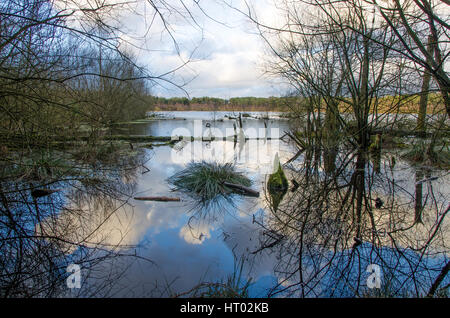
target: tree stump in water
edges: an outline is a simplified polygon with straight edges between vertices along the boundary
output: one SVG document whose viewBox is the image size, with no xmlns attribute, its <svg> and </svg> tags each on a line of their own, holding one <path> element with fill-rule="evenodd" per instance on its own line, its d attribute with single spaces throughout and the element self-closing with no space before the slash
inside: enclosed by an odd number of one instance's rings
<svg viewBox="0 0 450 318">
<path fill-rule="evenodd" d="M 288 189 L 288 181 L 285 175 L 280 163 L 278 161 L 278 167 L 277 171 L 269 176 L 267 187 L 272 200 L 272 205 L 275 212 L 279 205 L 282 200 Z"/>
</svg>

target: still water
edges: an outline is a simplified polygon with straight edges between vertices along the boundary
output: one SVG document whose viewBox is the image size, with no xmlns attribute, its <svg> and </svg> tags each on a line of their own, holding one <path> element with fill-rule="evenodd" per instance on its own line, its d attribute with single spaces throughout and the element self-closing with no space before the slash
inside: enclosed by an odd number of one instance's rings
<svg viewBox="0 0 450 318">
<path fill-rule="evenodd" d="M 224 281 L 233 274 L 239 261 L 244 261 L 243 280 L 251 279 L 249 297 L 285 296 L 290 297 L 353 296 L 356 285 L 365 285 L 369 274 L 365 271 L 369 264 L 385 264 L 384 275 L 393 274 L 402 289 L 424 292 L 448 259 L 448 220 L 443 218 L 450 194 L 448 172 L 435 169 L 431 172 L 440 179 L 434 183 L 425 183 L 423 194 L 431 203 L 431 195 L 435 196 L 430 213 L 424 213 L 424 224 L 414 228 L 410 236 L 399 236 L 394 247 L 388 235 L 384 234 L 377 247 L 364 241 L 357 251 L 350 249 L 353 236 L 343 239 L 346 243 L 340 248 L 332 248 L 322 241 L 322 228 L 301 232 L 312 237 L 303 247 L 290 229 L 299 226 L 284 220 L 284 216 L 270 209 L 265 189 L 268 177 L 274 170 L 274 158 L 277 154 L 281 164 L 287 163 L 297 152 L 296 146 L 286 139 L 240 140 L 179 142 L 174 147 L 162 146 L 144 150 L 148 160 L 131 181 L 123 177 L 122 183 L 133 183 L 131 196 L 127 196 L 125 204 L 117 201 L 95 208 L 95 204 L 87 202 L 84 208 L 92 211 L 89 217 L 68 221 L 77 230 L 73 235 L 82 236 L 89 232 L 89 244 L 103 246 L 102 253 L 110 249 L 121 254 L 137 257 L 122 257 L 96 265 L 88 273 L 83 271 L 84 287 L 93 292 L 71 291 L 67 296 L 79 294 L 100 296 L 133 297 L 166 297 L 186 294 L 201 283 Z M 259 198 L 234 196 L 234 206 L 226 205 L 200 212 L 187 197 L 171 191 L 166 179 L 185 168 L 187 163 L 200 160 L 235 163 L 236 168 L 252 180 L 252 188 L 260 192 Z M 416 168 L 398 158 L 395 167 L 389 166 L 393 154 L 383 154 L 380 173 L 375 175 L 369 164 L 370 191 L 398 210 L 402 217 L 388 217 L 377 210 L 373 213 L 377 223 L 394 236 L 400 231 L 407 231 L 405 225 L 414 216 Z M 222 132 L 225 137 L 239 121 L 227 118 L 223 112 L 172 112 L 162 114 L 166 118 L 120 127 L 134 134 L 159 136 L 182 135 L 207 135 L 213 128 L 213 135 Z M 282 136 L 290 127 L 289 121 L 279 118 L 278 114 L 251 114 L 256 118 L 243 118 L 244 137 Z M 289 180 L 299 173 L 308 157 L 304 153 L 284 166 Z M 433 253 L 414 251 L 411 247 L 427 240 L 439 221 L 439 237 L 430 244 Z M 181 197 L 181 202 L 134 201 L 133 196 L 164 196 Z M 293 192 L 289 191 L 283 202 L 299 207 Z M 298 287 L 308 276 L 312 286 L 307 293 Z M 307 249 L 311 254 L 301 254 L 304 259 L 300 272 L 291 267 L 299 267 L 298 256 Z M 114 277 L 107 287 L 99 287 L 107 277 Z M 424 287 L 417 287 L 417 282 L 410 279 L 412 271 L 416 277 Z M 339 154 L 336 162 L 345 161 L 347 154 Z M 320 165 L 317 170 L 320 179 L 325 170 Z M 320 214 L 325 216 L 334 206 L 329 206 Z M 339 182 L 349 178 L 344 172 Z M 278 225 L 281 221 L 289 225 L 282 228 Z M 328 224 L 327 233 L 335 231 Z M 267 238 L 271 238 L 273 244 L 267 244 Z M 316 204 L 311 197 L 308 204 Z M 334 265 L 320 267 L 328 262 Z M 448 276 L 442 285 L 448 284 Z M 260 119 L 268 115 L 270 119 Z"/>
</svg>

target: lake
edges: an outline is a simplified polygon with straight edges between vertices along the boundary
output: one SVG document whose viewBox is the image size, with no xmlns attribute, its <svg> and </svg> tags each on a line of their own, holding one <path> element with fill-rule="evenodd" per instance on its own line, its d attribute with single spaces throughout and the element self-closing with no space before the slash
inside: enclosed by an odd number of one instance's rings
<svg viewBox="0 0 450 318">
<path fill-rule="evenodd" d="M 444 264 L 448 261 L 448 219 L 444 218 L 448 210 L 449 172 L 430 167 L 418 167 L 404 160 L 393 150 L 384 151 L 375 169 L 372 160 L 365 161 L 365 190 L 366 206 L 373 206 L 366 201 L 381 198 L 384 206 L 368 210 L 359 221 L 362 226 L 356 236 L 352 214 L 357 213 L 355 188 L 345 192 L 355 173 L 354 164 L 358 159 L 354 153 L 342 149 L 333 156 L 333 168 L 326 167 L 325 158 L 317 160 L 317 153 L 304 152 L 295 157 L 299 147 L 284 135 L 290 130 L 291 121 L 280 118 L 279 113 L 249 113 L 250 117 L 242 117 L 244 138 L 209 141 L 181 141 L 172 146 L 158 146 L 143 150 L 146 160 L 130 179 L 124 173 L 116 182 L 130 185 L 131 193 L 106 203 L 94 193 L 89 199 L 72 200 L 68 207 L 91 211 L 85 218 L 61 222 L 73 225 L 75 238 L 89 234 L 88 246 L 101 245 L 98 256 L 112 252 L 132 256 L 118 257 L 90 266 L 89 272 L 82 269 L 83 288 L 69 291 L 66 296 L 164 297 L 189 296 L 203 283 L 224 282 L 238 272 L 242 274 L 240 285 L 251 279 L 249 297 L 343 297 L 369 294 L 380 289 L 370 288 L 371 264 L 381 267 L 381 280 L 384 287 L 409 295 L 426 292 Z M 190 161 L 231 162 L 253 182 L 252 188 L 260 192 L 259 198 L 235 195 L 232 204 L 225 203 L 206 209 L 199 208 L 189 197 L 171 190 L 167 179 L 185 168 Z M 142 123 L 121 125 L 117 130 L 139 135 L 166 136 L 233 136 L 239 129 L 236 113 L 214 112 L 160 112 L 157 118 Z M 277 154 L 289 181 L 289 189 L 277 210 L 272 208 L 266 186 L 269 175 L 274 172 L 274 159 Z M 135 201 L 134 196 L 159 196 L 180 197 L 180 202 Z M 415 219 L 420 209 L 422 223 L 416 225 Z M 301 185 L 293 190 L 293 178 Z M 418 210 L 418 186 L 421 196 Z M 430 176 L 435 177 L 434 182 L 425 179 Z M 441 285 L 448 284 L 448 276 Z M 65 214 L 61 212 L 60 219 L 64 220 Z"/>
</svg>

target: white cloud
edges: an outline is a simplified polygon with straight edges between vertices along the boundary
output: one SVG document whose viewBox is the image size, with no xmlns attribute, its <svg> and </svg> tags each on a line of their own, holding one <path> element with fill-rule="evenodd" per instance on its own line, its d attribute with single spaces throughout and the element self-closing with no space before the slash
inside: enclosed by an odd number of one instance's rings
<svg viewBox="0 0 450 318">
<path fill-rule="evenodd" d="M 106 22 L 118 28 L 121 49 L 133 52 L 139 62 L 148 68 L 151 75 L 158 76 L 165 74 L 164 79 L 180 85 L 189 84 L 184 87 L 191 96 L 211 96 L 227 98 L 235 96 L 264 96 L 279 95 L 279 91 L 273 88 L 271 81 L 262 76 L 261 65 L 264 60 L 264 46 L 253 25 L 240 13 L 226 4 L 227 3 L 246 12 L 244 1 L 219 0 L 199 2 L 202 10 L 193 2 L 176 0 L 132 1 L 107 0 L 107 4 L 118 4 L 103 9 Z M 60 8 L 80 11 L 71 23 L 76 23 L 83 15 L 79 8 L 89 8 L 98 6 L 97 0 L 77 0 L 66 2 L 57 0 L 56 5 Z M 256 15 L 272 23 L 278 18 L 270 4 L 271 0 L 259 0 L 253 2 Z M 181 96 L 185 93 L 166 81 L 157 81 L 162 85 L 153 87 L 153 94 L 169 96 Z M 188 60 L 193 61 L 185 67 L 178 69 Z M 159 13 L 164 17 L 164 21 L 160 18 Z M 176 69 L 175 73 L 166 74 Z"/>
<path fill-rule="evenodd" d="M 211 238 L 211 234 L 209 233 L 215 228 L 210 224 L 201 223 L 194 226 L 187 225 L 183 226 L 180 230 L 179 235 L 182 238 L 188 243 L 198 245 L 196 244 L 201 244 L 207 239 Z"/>
<path fill-rule="evenodd" d="M 147 35 L 146 42 L 138 43 L 129 35 L 123 35 L 123 39 L 145 48 L 147 50 L 136 50 L 139 58 L 142 63 L 146 64 L 154 75 L 163 74 L 180 66 L 186 61 L 191 60 L 189 64 L 167 78 L 178 84 L 189 83 L 184 87 L 190 96 L 212 96 L 226 98 L 237 96 L 267 96 L 280 95 L 280 91 L 274 87 L 272 81 L 262 75 L 261 66 L 264 59 L 264 46 L 258 35 L 250 32 L 250 28 L 244 17 L 236 11 L 215 1 L 208 1 L 204 8 L 208 15 L 220 23 L 206 17 L 197 9 L 191 7 L 196 22 L 185 20 L 173 21 L 172 30 L 178 45 L 175 47 L 172 39 L 167 32 L 163 32 L 160 25 L 155 25 Z M 153 88 L 153 94 L 168 96 L 183 96 L 184 92 L 162 81 L 163 87 L 157 86 Z M 141 16 L 130 16 L 132 28 L 142 33 L 147 25 Z M 258 12 L 263 12 L 263 16 L 270 16 L 271 8 L 262 2 L 258 2 Z"/>
</svg>

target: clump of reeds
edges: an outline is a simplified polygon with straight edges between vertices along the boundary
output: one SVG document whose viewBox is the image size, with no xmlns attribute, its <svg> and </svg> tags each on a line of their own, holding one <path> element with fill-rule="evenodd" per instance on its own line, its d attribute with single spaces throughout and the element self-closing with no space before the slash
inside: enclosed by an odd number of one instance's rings
<svg viewBox="0 0 450 318">
<path fill-rule="evenodd" d="M 226 280 L 221 282 L 208 284 L 205 292 L 201 294 L 201 297 L 206 298 L 249 298 L 249 289 L 252 283 L 251 278 L 245 279 L 242 277 L 244 262 L 242 258 L 235 266 L 234 271 L 231 275 L 228 276 Z"/>
<path fill-rule="evenodd" d="M 187 295 L 192 298 L 248 298 L 249 296 L 250 288 L 253 283 L 251 278 L 245 278 L 243 274 L 245 260 L 242 256 L 239 260 L 235 256 L 234 268 L 233 272 L 224 279 L 217 282 L 204 282 L 196 286 L 191 290 L 185 293 L 176 296 Z"/>
<path fill-rule="evenodd" d="M 241 173 L 236 170 L 235 166 L 231 163 L 227 163 L 223 164 L 215 162 L 208 162 L 203 161 L 199 162 L 190 162 L 185 169 L 177 173 L 168 179 L 168 181 L 174 191 L 179 191 L 186 194 L 200 203 L 205 206 L 224 198 L 231 202 L 230 195 L 234 192 L 230 189 L 222 184 L 225 182 L 247 186 L 251 186 L 251 180 Z"/>
</svg>

